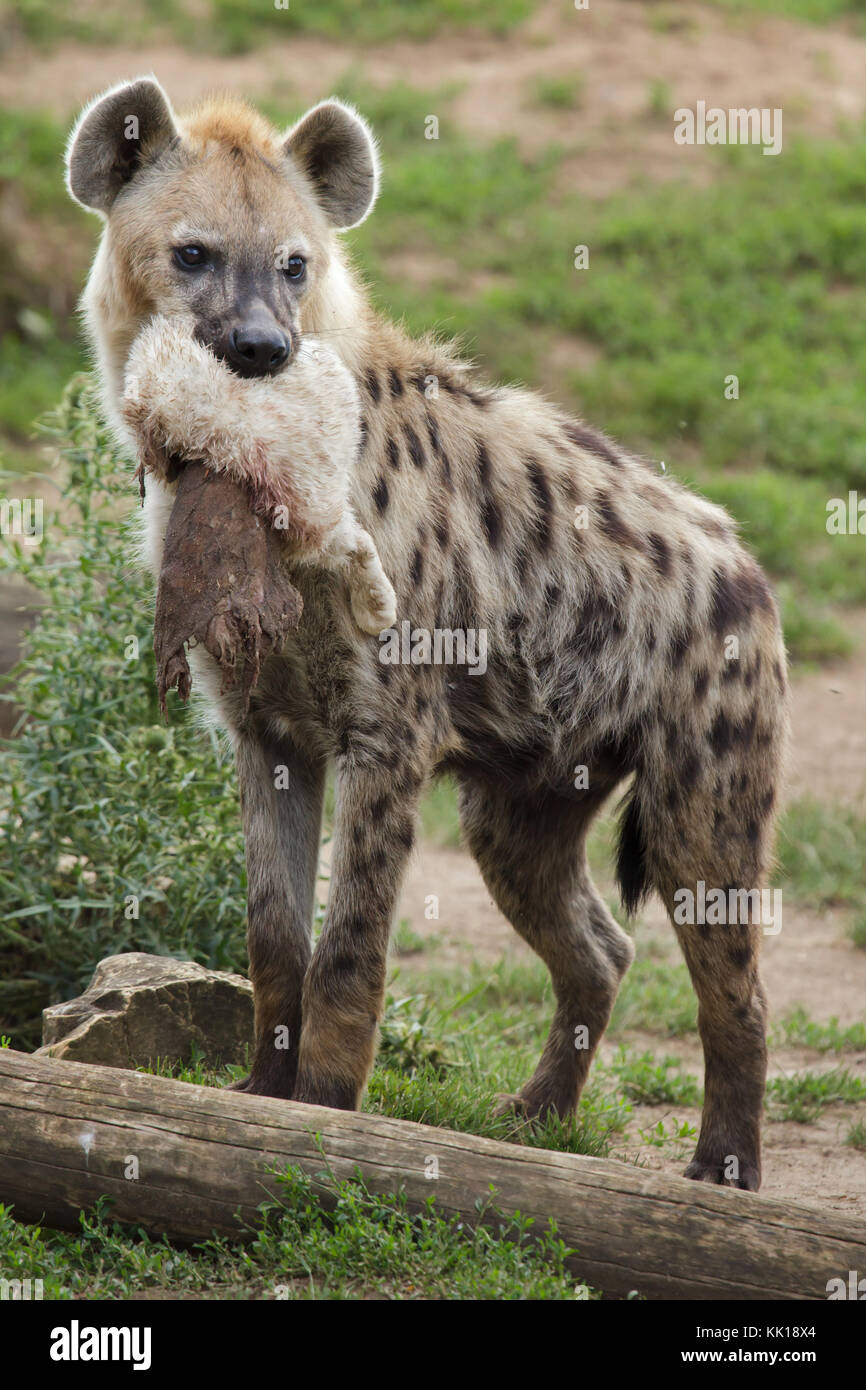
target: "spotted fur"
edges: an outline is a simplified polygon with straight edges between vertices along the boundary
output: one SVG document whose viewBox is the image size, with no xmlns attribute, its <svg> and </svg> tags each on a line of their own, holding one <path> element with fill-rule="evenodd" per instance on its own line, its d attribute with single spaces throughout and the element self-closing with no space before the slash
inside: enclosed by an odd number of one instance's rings
<svg viewBox="0 0 866 1390">
<path fill-rule="evenodd" d="M 217 102 L 180 121 L 155 82 L 143 80 L 88 110 L 72 143 L 69 185 L 107 217 L 107 228 L 84 301 L 111 410 L 131 342 L 150 314 L 195 313 L 202 333 L 225 316 L 243 284 L 267 295 L 294 342 L 316 334 L 332 347 L 356 380 L 364 424 L 350 489 L 351 510 L 372 537 L 396 592 L 398 618 L 419 629 L 486 629 L 489 659 L 484 676 L 455 665 L 383 665 L 378 640 L 359 634 L 340 586 L 324 566 L 297 570 L 305 614 L 295 640 L 264 669 L 251 728 L 241 732 L 235 707 L 198 657 L 215 716 L 233 731 L 247 844 L 250 966 L 256 993 L 258 1045 L 247 1090 L 343 1107 L 357 1106 L 373 1059 L 391 920 L 414 835 L 419 798 L 431 777 L 446 770 L 458 779 L 464 836 L 499 907 L 550 968 L 557 1006 L 540 1065 L 513 1103 L 530 1115 L 573 1110 L 633 950 L 588 877 L 584 842 L 592 819 L 614 790 L 626 786 L 617 871 L 629 912 L 655 891 L 672 910 L 676 890 L 698 884 L 752 888 L 763 883 L 770 861 L 787 723 L 785 657 L 775 600 L 727 515 L 606 437 L 527 390 L 490 386 L 444 345 L 413 339 L 373 311 L 336 233 L 370 209 L 379 175 L 375 148 L 362 123 L 336 103 L 281 137 L 233 102 Z M 758 970 L 759 925 L 677 928 L 697 994 L 706 1065 L 705 1114 L 690 1177 L 755 1189 L 760 1173 L 760 1112 L 765 1070 L 765 1003 Z M 169 269 L 166 247 L 190 229 L 217 237 L 232 265 L 216 286 L 192 288 Z M 330 895 L 322 937 L 311 957 L 310 928 L 325 770 L 336 768 L 337 801 Z M 294 298 L 268 277 L 273 245 L 288 239 L 309 251 L 308 284 Z M 139 107 L 147 130 L 129 170 L 110 149 L 120 113 Z M 147 508 L 151 562 L 157 566 L 168 501 L 156 487 Z M 275 765 L 289 767 L 291 793 L 274 790 Z M 289 1029 L 288 1051 L 273 1045 L 280 1025 Z"/>
</svg>

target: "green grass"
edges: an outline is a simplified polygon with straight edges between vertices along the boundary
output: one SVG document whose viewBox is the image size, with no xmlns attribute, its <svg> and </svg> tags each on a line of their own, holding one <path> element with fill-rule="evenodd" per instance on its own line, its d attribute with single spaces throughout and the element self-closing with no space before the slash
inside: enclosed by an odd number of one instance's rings
<svg viewBox="0 0 866 1390">
<path fill-rule="evenodd" d="M 799 20 L 821 25 L 841 20 L 853 20 L 856 29 L 862 29 L 866 7 L 862 0 L 711 0 L 715 5 L 731 12 L 734 16 L 747 18 L 764 14 L 774 15 L 793 20 Z"/>
<path fill-rule="evenodd" d="M 583 104 L 586 81 L 582 73 L 571 76 L 543 77 L 537 79 L 534 89 L 534 100 L 536 105 L 546 108 L 565 110 L 578 110 Z"/>
<path fill-rule="evenodd" d="M 625 1047 L 621 1046 L 611 1068 L 622 1094 L 634 1104 L 653 1105 L 667 1104 L 692 1106 L 701 1104 L 701 1091 L 696 1078 L 691 1074 L 683 1072 L 681 1061 L 671 1057 L 656 1058 L 651 1052 L 646 1051 L 632 1056 Z"/>
<path fill-rule="evenodd" d="M 821 1052 L 866 1051 L 866 1022 L 859 1022 L 843 1028 L 836 1017 L 832 1017 L 825 1023 L 819 1023 L 811 1019 L 805 1009 L 801 1007 L 788 1012 L 775 1025 L 780 1041 L 790 1046 L 802 1046 Z"/>
<path fill-rule="evenodd" d="M 767 1086 L 767 1106 L 770 1119 L 778 1121 L 789 1120 L 804 1124 L 813 1122 L 825 1107 L 840 1104 L 852 1104 L 866 1099 L 866 1084 L 843 1068 L 823 1073 L 806 1072 L 771 1079 Z"/>
<path fill-rule="evenodd" d="M 89 6 L 83 13 L 73 8 L 59 10 L 47 0 L 16 0 L 14 14 L 8 17 L 3 27 L 13 35 L 24 37 L 48 50 L 66 38 L 85 43 L 122 42 L 127 46 L 146 40 L 152 42 L 159 34 L 191 49 L 240 54 L 305 32 L 364 45 L 402 38 L 423 39 L 439 33 L 467 29 L 498 35 L 508 33 L 531 13 L 530 0 L 411 0 L 366 0 L 362 6 L 353 0 L 318 0 L 313 4 L 290 0 L 279 9 L 273 0 L 257 7 L 246 0 L 205 0 L 199 5 L 179 0 L 133 0 L 120 11 Z"/>
<path fill-rule="evenodd" d="M 68 1235 L 18 1223 L 9 1209 L 0 1205 L 0 1265 L 5 1279 L 41 1279 L 44 1299 L 127 1299 L 144 1294 L 187 1299 L 236 1299 L 343 1300 L 375 1296 L 391 1299 L 432 1299 L 561 1300 L 591 1296 L 565 1266 L 571 1252 L 560 1239 L 552 1222 L 543 1231 L 529 1217 L 501 1215 L 492 1192 L 480 1194 L 473 1224 L 437 1214 L 433 1193 L 424 1212 L 410 1215 L 403 1196 L 373 1196 L 361 1180 L 338 1181 L 325 1171 L 315 1180 L 295 1168 L 280 1176 L 278 1198 L 262 1205 L 262 1216 L 243 1244 L 217 1238 L 180 1249 L 165 1241 L 130 1232 L 111 1220 L 107 1204 L 91 1215 L 81 1214 L 79 1232 Z"/>
<path fill-rule="evenodd" d="M 788 808 L 782 820 L 777 847 L 778 863 L 776 878 L 786 892 L 814 908 L 839 907 L 850 909 L 857 914 L 852 925 L 852 936 L 856 945 L 866 945 L 863 922 L 866 911 L 866 886 L 862 868 L 866 860 L 866 820 L 851 809 L 843 807 L 828 807 L 815 801 L 801 800 Z"/>
<path fill-rule="evenodd" d="M 611 1020 L 610 1030 L 612 1034 L 629 1029 L 638 1029 L 673 1037 L 682 1037 L 694 1032 L 696 1025 L 696 1001 L 686 966 L 680 963 L 673 964 L 652 957 L 638 934 L 636 957 L 621 986 Z"/>
<path fill-rule="evenodd" d="M 866 1122 L 859 1121 L 851 1126 L 845 1139 L 845 1144 L 860 1151 L 866 1152 Z"/>
<path fill-rule="evenodd" d="M 69 376 L 83 364 L 71 317 L 89 254 L 88 217 L 66 195 L 62 180 L 63 131 L 52 118 L 35 113 L 14 113 L 0 109 L 0 198 L 8 203 L 11 212 L 0 219 L 0 466 L 20 469 L 34 466 L 32 445 L 34 419 L 55 405 Z"/>
</svg>

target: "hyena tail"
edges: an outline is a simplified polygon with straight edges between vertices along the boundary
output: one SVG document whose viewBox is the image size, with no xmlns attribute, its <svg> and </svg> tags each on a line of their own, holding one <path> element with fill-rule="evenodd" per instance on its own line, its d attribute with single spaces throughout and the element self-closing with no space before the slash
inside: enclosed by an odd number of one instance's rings
<svg viewBox="0 0 866 1390">
<path fill-rule="evenodd" d="M 623 814 L 620 824 L 616 871 L 616 875 L 624 907 L 629 916 L 633 916 L 649 893 L 652 886 L 649 877 L 647 859 L 647 840 L 643 824 L 638 785 L 636 781 L 622 803 Z"/>
</svg>

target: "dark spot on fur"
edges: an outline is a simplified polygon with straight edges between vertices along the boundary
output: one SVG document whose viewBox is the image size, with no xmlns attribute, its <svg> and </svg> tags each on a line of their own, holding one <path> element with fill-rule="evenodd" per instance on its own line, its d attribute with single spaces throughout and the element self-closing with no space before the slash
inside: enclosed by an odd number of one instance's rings
<svg viewBox="0 0 866 1390">
<path fill-rule="evenodd" d="M 387 483 L 384 477 L 380 476 L 373 491 L 373 499 L 379 513 L 383 514 L 388 507 L 389 499 L 389 493 Z"/>
<path fill-rule="evenodd" d="M 352 953 L 338 951 L 329 956 L 327 967 L 330 974 L 343 977 L 353 973 L 356 965 L 356 958 Z"/>
<path fill-rule="evenodd" d="M 703 699 L 706 695 L 709 683 L 709 672 L 706 668 L 695 674 L 694 681 L 694 692 L 697 699 Z"/>
<path fill-rule="evenodd" d="M 404 435 L 406 440 L 410 456 L 415 467 L 419 469 L 423 469 L 425 462 L 424 452 L 419 438 L 413 427 L 407 424 L 403 428 Z"/>
<path fill-rule="evenodd" d="M 734 729 L 733 734 L 734 740 L 743 747 L 749 747 L 754 739 L 758 714 L 757 707 L 753 705 L 746 719 Z"/>
<path fill-rule="evenodd" d="M 758 567 L 752 563 L 745 563 L 736 571 L 716 570 L 713 575 L 711 622 L 717 634 L 729 633 L 738 624 L 745 624 L 756 608 L 770 613 L 774 612 L 774 603 L 767 582 Z"/>
<path fill-rule="evenodd" d="M 415 587 L 419 586 L 423 577 L 424 567 L 424 556 L 421 548 L 416 547 L 413 554 L 410 570 L 410 577 L 411 581 Z"/>
<path fill-rule="evenodd" d="M 600 524 L 604 532 L 616 543 L 638 549 L 643 549 L 643 542 L 622 520 L 613 505 L 610 495 L 603 492 L 597 494 L 595 498 L 595 504 L 599 514 Z"/>
<path fill-rule="evenodd" d="M 450 536 L 448 517 L 443 517 L 434 521 L 433 528 L 437 543 L 442 551 L 446 550 L 449 544 Z"/>
<path fill-rule="evenodd" d="M 395 471 L 400 469 L 400 459 L 399 446 L 394 438 L 389 438 L 387 444 L 388 459 L 391 466 Z"/>
<path fill-rule="evenodd" d="M 703 515 L 698 515 L 696 519 L 698 527 L 706 534 L 714 537 L 726 539 L 730 537 L 730 530 L 724 523 L 714 517 Z"/>
<path fill-rule="evenodd" d="M 730 722 L 725 714 L 721 711 L 717 714 L 710 731 L 710 743 L 717 756 L 721 756 L 729 750 L 733 739 L 733 731 Z"/>
<path fill-rule="evenodd" d="M 481 509 L 482 524 L 489 544 L 494 550 L 499 548 L 502 538 L 502 523 L 501 514 L 497 503 L 489 494 L 483 498 Z"/>
<path fill-rule="evenodd" d="M 440 456 L 441 446 L 441 442 L 437 424 L 433 417 L 428 414 L 426 420 L 429 441 L 431 448 L 436 456 Z"/>
<path fill-rule="evenodd" d="M 398 373 L 392 366 L 389 370 L 389 385 L 392 396 L 397 397 L 403 395 L 404 389 L 403 384 Z"/>
<path fill-rule="evenodd" d="M 666 540 L 657 533 L 650 533 L 648 539 L 652 561 L 660 575 L 667 577 L 671 571 L 671 555 L 670 548 Z"/>
<path fill-rule="evenodd" d="M 746 969 L 752 961 L 752 951 L 747 947 L 739 947 L 729 950 L 729 959 L 732 965 L 736 968 L 742 970 Z"/>
<path fill-rule="evenodd" d="M 562 594 L 562 590 L 560 586 L 553 581 L 548 581 L 545 587 L 544 594 L 544 598 L 545 606 L 549 609 L 554 608 L 560 601 Z"/>
<path fill-rule="evenodd" d="M 536 509 L 536 531 L 539 548 L 544 552 L 549 548 L 552 537 L 552 523 L 554 504 L 549 482 L 545 472 L 535 458 L 531 457 L 525 460 Z"/>
<path fill-rule="evenodd" d="M 396 841 L 403 849 L 407 851 L 411 850 L 414 843 L 415 834 L 414 823 L 411 817 L 405 817 L 399 824 L 394 833 L 394 837 Z"/>
<path fill-rule="evenodd" d="M 685 754 L 680 763 L 679 767 L 679 771 L 682 781 L 687 784 L 693 783 L 697 780 L 702 768 L 700 756 L 696 750 L 691 750 Z"/>
<path fill-rule="evenodd" d="M 442 480 L 445 487 L 448 492 L 453 493 L 455 489 L 452 476 L 450 461 L 447 454 L 444 449 L 440 449 L 439 455 L 441 466 Z"/>
<path fill-rule="evenodd" d="M 374 403 L 378 404 L 381 397 L 381 385 L 376 371 L 371 366 L 368 370 L 365 376 L 365 384 L 367 392 Z"/>
<path fill-rule="evenodd" d="M 611 464 L 618 467 L 622 465 L 623 460 L 614 443 L 604 435 L 588 426 L 577 422 L 569 422 L 562 427 L 566 437 L 573 443 L 591 453 L 603 458 Z"/>
<path fill-rule="evenodd" d="M 693 630 L 689 625 L 674 632 L 671 636 L 669 643 L 669 661 L 672 666 L 676 667 L 681 664 L 693 638 Z"/>
<path fill-rule="evenodd" d="M 486 445 L 483 440 L 477 443 L 476 457 L 478 474 L 482 486 L 487 487 L 489 484 L 491 476 L 491 463 L 489 454 Z"/>
</svg>

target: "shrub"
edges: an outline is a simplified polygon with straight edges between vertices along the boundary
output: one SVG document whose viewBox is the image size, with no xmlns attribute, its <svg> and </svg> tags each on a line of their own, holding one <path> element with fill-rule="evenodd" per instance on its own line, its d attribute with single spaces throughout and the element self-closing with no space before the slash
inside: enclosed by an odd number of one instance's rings
<svg viewBox="0 0 866 1390">
<path fill-rule="evenodd" d="M 31 582 L 43 601 L 19 664 L 7 679 L 5 697 L 21 710 L 14 737 L 3 743 L 4 776 L 0 796 L 0 1031 L 11 1033 L 17 1047 L 39 1043 L 41 1008 L 79 993 L 101 956 L 131 949 L 190 958 L 215 968 L 238 969 L 244 960 L 245 893 L 242 843 L 233 768 L 215 734 L 203 734 L 191 713 L 175 703 L 168 728 L 161 725 L 156 704 L 152 642 L 153 586 L 130 562 L 131 469 L 117 457 L 95 408 L 94 387 L 86 376 L 73 380 L 44 428 L 58 440 L 66 465 L 61 508 L 46 520 L 43 544 L 30 550 L 18 540 L 8 545 L 1 562 Z"/>
</svg>

